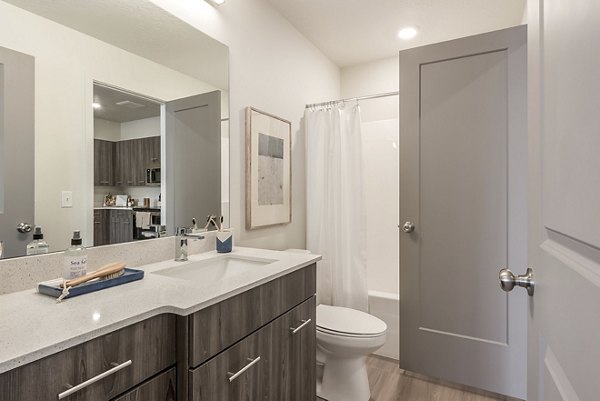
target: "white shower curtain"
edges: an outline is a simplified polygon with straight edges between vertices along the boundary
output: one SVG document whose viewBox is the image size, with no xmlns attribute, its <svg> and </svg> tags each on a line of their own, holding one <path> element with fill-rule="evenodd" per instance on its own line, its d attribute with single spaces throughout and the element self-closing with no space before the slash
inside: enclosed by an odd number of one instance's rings
<svg viewBox="0 0 600 401">
<path fill-rule="evenodd" d="M 307 160 L 307 247 L 311 252 L 321 254 L 324 258 L 317 266 L 317 294 L 319 303 L 352 308 L 367 311 L 368 305 L 368 297 L 366 263 L 366 212 L 363 182 L 362 147 L 360 109 L 358 104 L 337 103 L 323 108 L 308 108 L 305 113 L 306 126 Z"/>
</svg>

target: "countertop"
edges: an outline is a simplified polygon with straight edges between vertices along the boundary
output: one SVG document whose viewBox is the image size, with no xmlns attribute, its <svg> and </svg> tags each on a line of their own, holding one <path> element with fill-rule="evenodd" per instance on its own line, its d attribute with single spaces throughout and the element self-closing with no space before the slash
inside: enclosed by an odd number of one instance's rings
<svg viewBox="0 0 600 401">
<path fill-rule="evenodd" d="M 0 296 L 0 314 L 2 321 L 0 328 L 0 374 L 7 371 L 159 314 L 170 313 L 185 316 L 269 281 L 309 265 L 321 259 L 319 255 L 236 247 L 231 254 L 218 254 L 214 251 L 189 256 L 189 262 L 176 262 L 169 260 L 138 267 L 146 272 L 142 280 L 69 299 L 57 304 L 54 298 L 39 294 L 33 289 Z M 228 255 L 273 259 L 275 262 L 223 279 L 215 285 L 197 283 L 151 273 L 172 266 L 181 266 L 201 260 Z"/>
<path fill-rule="evenodd" d="M 133 207 L 117 206 L 102 206 L 98 207 L 94 207 L 94 210 L 133 210 Z"/>
</svg>

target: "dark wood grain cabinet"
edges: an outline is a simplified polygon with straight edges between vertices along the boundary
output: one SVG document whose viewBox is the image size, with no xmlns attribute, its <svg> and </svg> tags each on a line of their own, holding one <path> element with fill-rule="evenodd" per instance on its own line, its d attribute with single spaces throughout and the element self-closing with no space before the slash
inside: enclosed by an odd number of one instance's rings
<svg viewBox="0 0 600 401">
<path fill-rule="evenodd" d="M 110 244 L 110 236 L 109 238 L 110 227 L 109 223 L 110 219 L 110 211 L 105 209 L 94 209 L 94 246 L 100 246 Z"/>
<path fill-rule="evenodd" d="M 28 400 L 45 401 L 56 400 L 69 389 L 103 375 L 104 377 L 62 398 L 68 401 L 274 401 L 314 401 L 316 397 L 315 265 L 313 264 L 244 292 L 188 316 L 159 315 L 68 349 L 0 375 L 0 392 L 2 401 L 17 401 Z"/>
<path fill-rule="evenodd" d="M 146 169 L 150 167 L 155 167 L 160 166 L 160 137 L 149 137 L 144 138 L 115 142 L 114 159 L 114 181 L 116 186 L 146 186 Z"/>
<path fill-rule="evenodd" d="M 0 375 L 0 392 L 2 401 L 56 401 L 60 395 L 72 386 L 78 385 L 98 376 L 117 366 L 132 362 L 127 366 L 63 399 L 69 401 L 107 401 L 114 398 L 175 364 L 176 340 L 173 334 L 175 327 L 175 317 L 171 315 L 160 315 L 79 345 Z"/>
<path fill-rule="evenodd" d="M 94 142 L 94 186 L 112 186 L 115 184 L 114 179 L 114 163 L 115 143 L 110 141 L 95 139 Z"/>
</svg>

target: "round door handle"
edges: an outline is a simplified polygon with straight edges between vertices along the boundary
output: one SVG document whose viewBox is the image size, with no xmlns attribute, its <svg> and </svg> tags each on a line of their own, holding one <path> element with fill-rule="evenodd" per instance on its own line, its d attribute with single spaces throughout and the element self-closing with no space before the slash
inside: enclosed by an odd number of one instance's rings
<svg viewBox="0 0 600 401">
<path fill-rule="evenodd" d="M 32 228 L 31 224 L 23 222 L 17 225 L 17 231 L 21 233 L 27 233 L 31 232 Z"/>
<path fill-rule="evenodd" d="M 404 223 L 402 227 L 402 231 L 405 233 L 411 233 L 414 231 L 415 227 L 415 226 L 412 222 L 408 221 Z"/>
<path fill-rule="evenodd" d="M 515 275 L 511 270 L 507 268 L 502 268 L 499 273 L 500 286 L 504 291 L 509 292 L 516 286 L 522 287 L 526 289 L 529 296 L 533 296 L 534 292 L 535 283 L 533 277 L 533 272 L 532 268 L 527 268 L 525 275 Z"/>
</svg>

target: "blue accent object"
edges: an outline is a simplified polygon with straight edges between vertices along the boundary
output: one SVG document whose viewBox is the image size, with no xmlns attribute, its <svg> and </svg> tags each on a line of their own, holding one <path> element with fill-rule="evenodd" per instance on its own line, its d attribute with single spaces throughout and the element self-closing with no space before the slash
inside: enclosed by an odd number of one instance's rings
<svg viewBox="0 0 600 401">
<path fill-rule="evenodd" d="M 118 277 L 102 280 L 102 279 L 84 283 L 71 288 L 69 291 L 69 295 L 65 297 L 65 299 L 97 291 L 142 279 L 144 276 L 144 271 L 130 268 L 125 268 L 124 274 Z M 62 288 L 59 283 L 54 284 L 40 283 L 38 286 L 39 293 L 51 296 L 57 299 L 62 293 Z"/>
<path fill-rule="evenodd" d="M 232 239 L 233 235 L 230 235 L 225 241 L 221 241 L 217 236 L 216 241 L 216 249 L 218 253 L 228 253 L 232 251 Z"/>
</svg>

